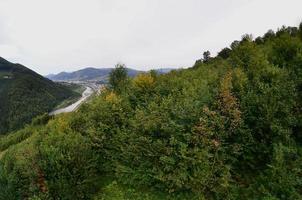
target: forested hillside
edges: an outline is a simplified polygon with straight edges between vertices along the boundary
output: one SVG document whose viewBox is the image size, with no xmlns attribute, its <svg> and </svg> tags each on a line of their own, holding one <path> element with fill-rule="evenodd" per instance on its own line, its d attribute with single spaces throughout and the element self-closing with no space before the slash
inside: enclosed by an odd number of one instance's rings
<svg viewBox="0 0 302 200">
<path fill-rule="evenodd" d="M 77 96 L 78 94 L 73 92 L 66 87 L 55 83 L 41 76 L 27 68 L 19 64 L 14 64 L 9 62 L 2 58 L 0 58 L 0 128 L 0 134 L 4 134 L 20 128 L 25 124 L 30 122 L 34 117 L 49 111 L 54 108 L 57 104 L 65 99 Z"/>
<path fill-rule="evenodd" d="M 102 200 L 119 199 L 207 199 L 240 199 L 291 200 L 302 199 L 302 43 L 302 23 L 299 28 L 293 27 L 284 27 L 275 32 L 269 31 L 262 37 L 254 39 L 249 35 L 244 35 L 241 41 L 236 41 L 213 57 L 207 52 L 192 68 L 170 72 L 164 75 L 159 75 L 152 71 L 129 79 L 122 65 L 110 74 L 110 86 L 89 103 L 85 104 L 75 113 L 66 114 L 50 119 L 46 116 L 39 117 L 28 127 L 4 138 L 0 138 L 0 195 L 0 199 L 98 199 Z"/>
</svg>

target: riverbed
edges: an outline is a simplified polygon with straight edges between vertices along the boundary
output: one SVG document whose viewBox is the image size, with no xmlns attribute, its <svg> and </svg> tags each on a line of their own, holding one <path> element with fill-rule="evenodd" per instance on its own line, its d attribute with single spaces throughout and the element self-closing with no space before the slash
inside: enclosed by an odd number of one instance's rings
<svg viewBox="0 0 302 200">
<path fill-rule="evenodd" d="M 49 115 L 57 115 L 63 113 L 73 112 L 74 111 L 84 102 L 92 95 L 94 91 L 93 90 L 91 87 L 86 87 L 85 91 L 82 93 L 82 97 L 76 102 L 66 107 L 58 109 L 59 110 L 55 110 L 49 113 Z"/>
</svg>

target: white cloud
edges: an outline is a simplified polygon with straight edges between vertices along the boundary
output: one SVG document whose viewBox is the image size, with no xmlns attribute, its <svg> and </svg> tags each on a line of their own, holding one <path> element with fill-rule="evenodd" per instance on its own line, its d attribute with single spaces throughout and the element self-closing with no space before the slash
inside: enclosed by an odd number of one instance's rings
<svg viewBox="0 0 302 200">
<path fill-rule="evenodd" d="M 270 28 L 276 28 L 284 24 L 289 25 L 297 25 L 301 17 L 299 10 L 302 6 L 302 2 L 298 0 L 217 0 L 210 1 L 200 0 L 75 0 L 0 0 L 0 55 L 25 65 L 43 74 L 74 70 L 83 67 L 91 66 L 100 67 L 111 67 L 118 62 L 123 62 L 132 67 L 143 69 L 154 67 L 177 67 L 190 66 L 201 56 L 202 52 L 208 49 L 215 53 L 245 33 L 262 34 Z"/>
</svg>

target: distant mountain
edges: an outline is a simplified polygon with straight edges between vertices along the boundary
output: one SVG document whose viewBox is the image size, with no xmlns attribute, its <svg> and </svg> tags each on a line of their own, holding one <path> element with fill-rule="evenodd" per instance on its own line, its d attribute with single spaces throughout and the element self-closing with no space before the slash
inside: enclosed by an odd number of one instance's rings
<svg viewBox="0 0 302 200">
<path fill-rule="evenodd" d="M 159 69 L 155 69 L 156 72 L 160 74 L 164 74 L 168 73 L 173 70 L 177 70 L 174 68 L 161 68 Z"/>
<path fill-rule="evenodd" d="M 21 128 L 24 124 L 29 122 L 36 116 L 49 111 L 57 105 L 57 104 L 65 99 L 79 95 L 66 87 L 60 84 L 52 82 L 52 81 L 19 64 L 12 63 L 0 57 L 0 129 L 0 134 Z"/>
<path fill-rule="evenodd" d="M 71 72 L 63 72 L 56 74 L 50 74 L 46 76 L 47 78 L 52 80 L 55 81 L 97 81 L 107 83 L 110 72 L 115 68 L 96 68 L 88 67 L 90 68 L 85 68 L 77 71 Z M 146 71 L 141 71 L 129 68 L 127 68 L 129 77 L 135 77 L 138 73 L 142 73 Z M 163 74 L 168 73 L 173 70 L 175 70 L 175 68 L 161 68 L 159 69 L 155 69 L 155 71 L 159 74 Z"/>
<path fill-rule="evenodd" d="M 106 82 L 110 73 L 114 68 L 85 68 L 80 70 L 72 72 L 62 72 L 58 74 L 52 74 L 45 76 L 48 78 L 54 81 L 101 81 Z M 128 73 L 128 75 L 132 77 L 141 72 L 141 71 L 136 70 L 128 68 L 127 67 Z"/>
</svg>

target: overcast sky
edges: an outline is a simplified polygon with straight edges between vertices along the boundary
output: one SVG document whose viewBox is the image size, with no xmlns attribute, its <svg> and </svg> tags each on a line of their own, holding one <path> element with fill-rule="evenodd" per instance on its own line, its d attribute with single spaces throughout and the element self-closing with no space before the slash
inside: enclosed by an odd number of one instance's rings
<svg viewBox="0 0 302 200">
<path fill-rule="evenodd" d="M 275 30 L 283 25 L 297 26 L 302 19 L 302 0 L 0 0 L 0 56 L 14 62 L 20 63 L 44 75 L 64 71 L 71 71 L 86 67 L 113 67 L 116 63 L 121 62 L 132 68 L 141 69 L 168 67 L 189 67 L 202 56 L 203 51 L 208 50 L 215 54 L 224 47 L 229 46 L 232 41 L 240 39 L 243 34 L 250 33 L 256 36 L 262 35 L 269 29 Z"/>
</svg>

